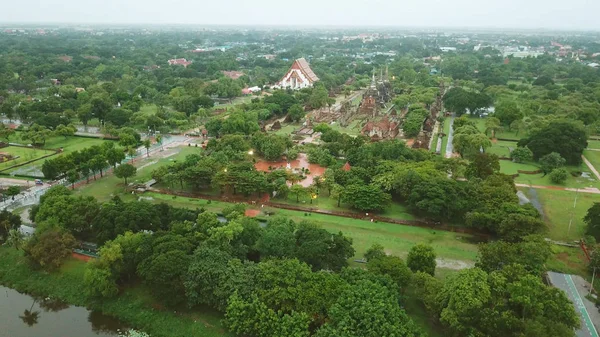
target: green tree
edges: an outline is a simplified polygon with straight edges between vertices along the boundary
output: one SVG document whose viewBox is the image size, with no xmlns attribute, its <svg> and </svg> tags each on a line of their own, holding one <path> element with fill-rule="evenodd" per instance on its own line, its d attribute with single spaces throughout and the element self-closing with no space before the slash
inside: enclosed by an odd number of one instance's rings
<svg viewBox="0 0 600 337">
<path fill-rule="evenodd" d="M 67 172 L 67 180 L 70 184 L 71 182 L 71 188 L 74 189 L 74 184 L 79 180 L 80 176 L 78 171 L 74 170 L 71 170 Z"/>
<path fill-rule="evenodd" d="M 569 175 L 568 171 L 564 168 L 557 168 L 553 170 L 552 170 L 549 175 L 551 181 L 556 184 L 564 184 L 567 179 Z"/>
<path fill-rule="evenodd" d="M 288 115 L 291 120 L 295 122 L 297 122 L 304 118 L 305 114 L 304 108 L 299 104 L 295 104 L 290 107 L 288 111 Z"/>
<path fill-rule="evenodd" d="M 291 186 L 289 193 L 296 196 L 296 201 L 298 204 L 300 196 L 304 197 L 307 193 L 306 189 L 301 185 L 299 184 L 295 184 Z"/>
<path fill-rule="evenodd" d="M 123 178 L 124 180 L 125 185 L 127 185 L 127 179 L 132 177 L 135 176 L 137 169 L 136 167 L 130 164 L 123 164 L 121 165 L 120 165 L 113 171 L 115 175 L 119 178 Z"/>
<path fill-rule="evenodd" d="M 533 153 L 526 147 L 516 147 L 518 148 L 512 150 L 510 154 L 510 157 L 514 162 L 519 163 L 527 162 L 533 160 Z"/>
<path fill-rule="evenodd" d="M 339 184 L 335 183 L 333 183 L 331 188 L 331 192 L 329 193 L 332 198 L 337 199 L 337 207 L 340 207 L 341 200 L 345 193 L 345 187 Z"/>
<path fill-rule="evenodd" d="M 423 272 L 434 276 L 435 272 L 436 264 L 436 254 L 434 250 L 430 245 L 423 244 L 419 244 L 412 247 L 408 254 L 407 259 L 407 265 L 413 273 Z"/>
<path fill-rule="evenodd" d="M 542 172 L 546 175 L 554 170 L 562 167 L 566 164 L 566 160 L 557 152 L 553 152 L 544 156 L 539 159 L 539 164 L 540 162 Z"/>
<path fill-rule="evenodd" d="M 48 229 L 48 230 L 36 232 L 29 240 L 24 248 L 26 258 L 34 265 L 48 271 L 52 271 L 58 269 L 72 252 L 77 242 L 71 234 L 57 229 Z"/>
<path fill-rule="evenodd" d="M 475 178 L 485 179 L 490 176 L 499 172 L 500 170 L 500 165 L 498 156 L 494 154 L 480 153 L 474 156 L 470 162 L 466 169 L 465 176 L 470 179 Z"/>
<path fill-rule="evenodd" d="M 125 158 L 125 154 L 123 150 L 123 149 L 115 147 L 108 149 L 105 154 L 107 160 L 110 165 L 113 166 L 113 169 L 117 167 L 117 164 L 120 164 Z"/>
<path fill-rule="evenodd" d="M 316 271 L 324 269 L 327 270 L 339 271 L 348 265 L 348 259 L 354 256 L 355 251 L 352 245 L 352 239 L 346 237 L 340 232 L 336 234 L 331 234 L 326 230 L 313 225 L 305 224 L 301 224 L 295 233 L 296 240 L 295 249 L 295 257 L 311 266 Z"/>
<path fill-rule="evenodd" d="M 231 274 L 227 263 L 233 258 L 228 253 L 215 248 L 207 247 L 201 247 L 195 252 L 186 274 L 184 283 L 189 306 L 195 306 L 201 304 L 206 304 L 221 310 L 226 309 L 227 300 L 230 294 L 222 292 L 221 286 L 231 278 L 236 276 Z"/>
<path fill-rule="evenodd" d="M 383 246 L 377 243 L 375 243 L 365 252 L 364 257 L 367 261 L 373 260 L 379 258 L 386 256 L 386 254 Z"/>
<path fill-rule="evenodd" d="M 342 195 L 342 201 L 352 207 L 361 211 L 379 211 L 385 209 L 391 201 L 391 196 L 387 193 L 381 190 L 381 188 L 373 184 L 365 185 L 354 184 L 346 187 Z"/>
<path fill-rule="evenodd" d="M 486 135 L 489 131 L 491 134 L 492 139 L 496 139 L 496 134 L 497 132 L 502 130 L 502 128 L 501 123 L 499 119 L 494 117 L 488 117 L 485 122 L 486 131 Z"/>
<path fill-rule="evenodd" d="M 404 291 L 409 284 L 411 279 L 412 273 L 408 266 L 404 262 L 403 260 L 395 256 L 382 256 L 368 261 L 367 267 L 369 271 L 376 274 L 389 276 L 397 285 L 400 290 Z"/>
<path fill-rule="evenodd" d="M 521 242 L 516 243 L 504 241 L 496 241 L 479 246 L 479 257 L 476 266 L 488 272 L 502 269 L 505 265 L 514 264 L 520 264 L 529 272 L 536 275 L 540 275 L 545 270 L 544 265 L 552 253 L 550 245 L 540 236 L 532 235 L 523 238 Z"/>
<path fill-rule="evenodd" d="M 383 286 L 366 280 L 361 280 L 345 289 L 336 302 L 328 311 L 329 321 L 318 330 L 315 336 L 320 337 L 353 336 L 371 337 L 392 336 L 418 337 L 424 335 L 400 307 L 395 294 Z"/>
<path fill-rule="evenodd" d="M 150 139 L 145 139 L 143 142 L 143 144 L 146 149 L 147 153 L 147 157 L 149 157 L 149 148 L 151 147 L 151 143 Z"/>
<path fill-rule="evenodd" d="M 58 125 L 54 131 L 54 135 L 58 136 L 62 136 L 66 139 L 73 136 L 77 131 L 76 127 L 71 124 L 70 124 L 66 126 L 61 124 L 62 125 Z"/>
<path fill-rule="evenodd" d="M 588 236 L 589 235 L 593 236 L 596 240 L 600 241 L 600 203 L 595 202 L 588 210 L 584 218 L 583 219 L 586 225 L 585 232 Z"/>
<path fill-rule="evenodd" d="M 6 240 L 6 245 L 7 245 L 14 248 L 18 250 L 23 247 L 24 240 L 24 236 L 22 232 L 18 229 L 12 229 L 8 232 L 8 236 Z"/>
<path fill-rule="evenodd" d="M 581 156 L 584 150 L 587 146 L 587 136 L 585 128 L 581 123 L 567 120 L 556 120 L 548 123 L 548 125 L 530 133 L 529 137 L 520 140 L 518 146 L 523 147 L 527 146 L 532 152 L 535 160 L 539 159 L 553 152 L 558 153 L 568 164 L 575 165 L 581 163 Z"/>
<path fill-rule="evenodd" d="M 515 101 L 509 100 L 504 100 L 497 103 L 495 107 L 495 111 L 494 116 L 505 125 L 509 127 L 510 132 L 512 123 L 516 120 L 520 120 L 524 117 L 523 114 L 518 106 Z"/>
<path fill-rule="evenodd" d="M 11 197 L 12 200 L 14 200 L 15 196 L 19 195 L 21 193 L 21 189 L 19 186 L 13 185 L 11 186 L 9 186 L 4 193 L 6 196 Z"/>
</svg>

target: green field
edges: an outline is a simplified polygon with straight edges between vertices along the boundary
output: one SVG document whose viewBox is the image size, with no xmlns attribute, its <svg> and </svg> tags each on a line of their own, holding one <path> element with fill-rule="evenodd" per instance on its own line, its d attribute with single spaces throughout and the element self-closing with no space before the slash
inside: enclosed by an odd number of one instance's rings
<svg viewBox="0 0 600 337">
<path fill-rule="evenodd" d="M 162 307 L 159 303 L 155 303 L 149 290 L 142 286 L 125 289 L 117 298 L 98 301 L 92 301 L 87 298 L 83 278 L 85 263 L 71 258 L 58 272 L 50 273 L 32 270 L 20 251 L 0 246 L 0 260 L 4 263 L 0 263 L 0 284 L 4 285 L 22 292 L 56 298 L 71 304 L 87 307 L 118 318 L 127 325 L 147 332 L 153 337 L 178 337 L 201 336 L 207 337 L 230 336 L 225 330 L 221 322 L 223 316 L 219 313 L 207 310 L 202 311 L 196 310 L 192 311 L 183 306 L 173 310 L 157 309 Z"/>
<path fill-rule="evenodd" d="M 600 149 L 600 140 L 596 140 L 588 139 L 588 148 L 591 149 Z"/>
<path fill-rule="evenodd" d="M 74 151 L 79 151 L 86 148 L 104 143 L 106 140 L 98 138 L 79 137 L 75 136 L 66 138 L 61 136 L 56 137 L 49 137 L 41 149 L 32 149 L 27 151 L 33 151 L 37 153 L 33 155 L 22 152 L 27 156 L 34 158 L 43 156 L 43 153 L 50 153 L 50 149 L 62 149 L 63 152 L 52 157 L 53 158 L 67 154 Z M 44 160 L 37 160 L 29 164 L 8 170 L 4 173 L 15 174 L 24 174 L 42 177 L 41 168 L 43 164 Z M 17 131 L 11 139 L 11 142 L 21 144 L 26 146 L 29 142 L 21 139 L 21 132 Z M 5 163 L 0 165 L 0 169 L 9 167 L 14 165 L 13 164 Z M 10 147 L 7 149 L 20 149 L 17 147 Z M 22 147 L 21 150 L 14 150 L 17 151 L 23 151 Z M 21 160 L 21 162 L 28 160 L 28 159 L 25 160 Z"/>
<path fill-rule="evenodd" d="M 543 208 L 545 217 L 549 226 L 549 232 L 548 237 L 552 239 L 564 241 L 577 240 L 583 237 L 584 233 L 584 225 L 583 218 L 594 202 L 600 202 L 600 195 L 588 193 L 578 193 L 570 191 L 566 191 L 549 189 L 537 189 L 536 191 Z M 577 195 L 577 203 L 574 202 Z M 571 229 L 568 228 L 571 221 Z"/>
<path fill-rule="evenodd" d="M 505 127 L 502 131 L 496 132 L 496 138 L 501 139 L 507 139 L 517 141 L 521 139 L 521 138 L 525 136 L 522 132 L 518 133 L 514 131 L 510 131 Z M 481 118 L 473 117 L 470 119 L 475 123 L 477 127 L 480 131 L 485 133 L 486 128 L 485 125 L 485 118 Z M 491 135 L 487 135 L 490 136 L 491 138 Z"/>
<path fill-rule="evenodd" d="M 321 195 L 320 195 L 310 203 L 311 199 L 309 195 L 300 196 L 299 202 L 296 202 L 296 197 L 290 194 L 286 200 L 276 199 L 272 202 L 287 204 L 295 206 L 311 207 L 317 209 L 337 211 L 348 212 L 355 212 L 348 208 L 341 202 L 340 207 L 337 206 L 337 200 L 326 196 L 327 191 L 322 191 Z M 414 216 L 410 213 L 404 205 L 393 201 L 384 211 L 375 214 L 399 220 L 413 220 Z"/>
<path fill-rule="evenodd" d="M 102 144 L 105 140 L 98 138 L 79 137 L 75 136 L 66 138 L 61 136 L 55 136 L 53 137 L 49 137 L 43 147 L 45 149 L 58 149 L 63 148 L 64 153 L 70 152 L 83 149 L 89 147 L 93 145 L 97 145 Z M 21 139 L 21 132 L 17 131 L 10 141 L 13 143 L 16 143 L 24 145 L 28 145 L 29 141 Z"/>
<path fill-rule="evenodd" d="M 500 157 L 506 157 L 506 158 L 510 157 L 511 148 L 512 149 L 513 149 L 517 148 L 517 144 L 516 142 L 506 141 L 497 141 L 493 143 L 492 147 L 489 148 L 485 151 L 488 153 L 495 154 L 499 156 Z"/>
<path fill-rule="evenodd" d="M 424 242 L 432 245 L 439 257 L 468 261 L 475 261 L 477 250 L 476 245 L 471 242 L 471 236 L 450 232 L 380 222 L 376 223 L 365 220 L 354 219 L 328 215 L 309 213 L 273 208 L 266 209 L 276 215 L 283 215 L 297 221 L 308 220 L 319 224 L 324 228 L 333 232 L 341 231 L 353 239 L 353 244 L 356 250 L 355 258 L 361 258 L 365 251 L 375 243 L 381 243 L 389 253 L 404 257 L 413 245 Z M 151 197 L 154 202 L 165 202 L 174 206 L 196 209 L 201 208 L 215 212 L 219 212 L 231 203 L 211 201 L 181 197 L 176 197 L 154 193 L 145 193 L 143 197 Z"/>
<path fill-rule="evenodd" d="M 149 158 L 143 156 L 135 160 L 134 165 L 139 168 L 134 178 L 128 180 L 128 182 L 137 183 L 144 183 L 152 179 L 151 176 L 152 172 L 159 167 L 173 163 L 178 160 L 183 160 L 187 155 L 200 152 L 200 148 L 192 147 L 182 147 L 177 154 L 166 158 L 162 158 L 158 159 L 152 156 Z M 111 174 L 95 181 L 91 180 L 88 185 L 84 185 L 77 189 L 77 193 L 86 196 L 92 196 L 101 201 L 107 201 L 114 195 L 124 194 L 125 187 L 123 179 L 118 178 Z"/>
<path fill-rule="evenodd" d="M 580 176 L 576 177 L 569 175 L 566 182 L 562 184 L 553 183 L 550 179 L 549 175 L 544 176 L 544 173 L 532 174 L 525 174 L 521 173 L 515 180 L 516 183 L 545 186 L 554 186 L 566 188 L 577 188 L 598 187 L 599 185 L 597 180 L 586 165 L 584 164 L 577 166 L 566 166 L 565 168 L 570 172 L 580 171 L 585 173 L 588 177 Z M 510 174 L 508 175 L 517 174 L 517 170 L 530 171 L 534 171 L 539 170 L 539 166 L 532 162 L 524 163 L 517 163 L 507 160 L 500 160 L 501 173 Z"/>
<path fill-rule="evenodd" d="M 13 146 L 8 146 L 10 147 L 1 148 L 0 153 L 7 153 L 13 156 L 18 158 L 0 163 L 0 170 L 6 169 L 13 166 L 32 160 L 36 160 L 46 155 L 54 154 L 54 151 L 47 150 L 34 148 L 28 148 Z"/>
<path fill-rule="evenodd" d="M 283 125 L 281 129 L 274 132 L 275 134 L 284 136 L 291 135 L 292 132 L 300 128 L 300 125 L 298 124 L 286 124 L 288 125 Z"/>
</svg>

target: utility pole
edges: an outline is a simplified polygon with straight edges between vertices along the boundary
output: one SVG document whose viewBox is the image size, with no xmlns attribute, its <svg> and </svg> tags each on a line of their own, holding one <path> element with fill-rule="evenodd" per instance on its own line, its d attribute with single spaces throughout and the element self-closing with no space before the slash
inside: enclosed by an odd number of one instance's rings
<svg viewBox="0 0 600 337">
<path fill-rule="evenodd" d="M 577 187 L 576 192 L 575 198 L 574 200 L 573 209 L 571 213 L 570 221 L 569 222 L 568 231 L 567 235 L 571 234 L 570 233 L 571 226 L 573 221 L 573 217 L 574 217 L 577 200 L 578 196 L 578 189 Z"/>
</svg>

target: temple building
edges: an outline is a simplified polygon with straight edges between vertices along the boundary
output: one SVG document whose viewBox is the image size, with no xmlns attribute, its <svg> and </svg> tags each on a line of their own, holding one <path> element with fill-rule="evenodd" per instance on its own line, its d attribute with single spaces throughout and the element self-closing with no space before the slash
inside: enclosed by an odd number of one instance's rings
<svg viewBox="0 0 600 337">
<path fill-rule="evenodd" d="M 292 90 L 296 90 L 309 87 L 312 87 L 315 82 L 319 81 L 319 79 L 309 66 L 308 62 L 303 58 L 301 58 L 294 61 L 294 62 L 288 71 L 283 77 L 278 84 L 279 87 L 284 88 L 291 88 Z"/>
</svg>

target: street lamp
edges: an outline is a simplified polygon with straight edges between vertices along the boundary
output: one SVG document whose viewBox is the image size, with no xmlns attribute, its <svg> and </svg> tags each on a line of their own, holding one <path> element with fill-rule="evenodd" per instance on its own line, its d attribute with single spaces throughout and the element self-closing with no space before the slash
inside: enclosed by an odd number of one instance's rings
<svg viewBox="0 0 600 337">
<path fill-rule="evenodd" d="M 249 155 L 253 155 L 254 154 L 253 150 L 249 150 L 248 153 Z"/>
</svg>

